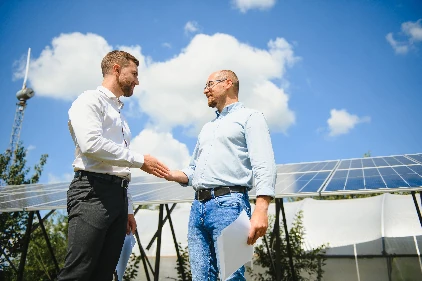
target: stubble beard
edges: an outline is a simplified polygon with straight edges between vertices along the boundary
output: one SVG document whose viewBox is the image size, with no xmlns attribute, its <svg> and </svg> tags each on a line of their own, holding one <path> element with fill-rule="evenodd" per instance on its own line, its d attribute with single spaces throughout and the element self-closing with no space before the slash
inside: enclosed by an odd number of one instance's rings
<svg viewBox="0 0 422 281">
<path fill-rule="evenodd" d="M 133 95 L 133 91 L 132 84 L 127 82 L 128 81 L 122 81 L 121 83 L 120 79 L 118 82 L 119 86 L 123 93 L 123 96 L 126 97 L 131 97 Z"/>
</svg>

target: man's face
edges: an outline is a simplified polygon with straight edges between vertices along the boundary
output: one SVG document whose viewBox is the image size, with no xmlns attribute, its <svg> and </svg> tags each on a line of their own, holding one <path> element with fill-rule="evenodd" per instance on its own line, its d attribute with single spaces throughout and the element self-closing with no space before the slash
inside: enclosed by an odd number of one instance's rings
<svg viewBox="0 0 422 281">
<path fill-rule="evenodd" d="M 138 77 L 138 68 L 134 62 L 130 60 L 130 63 L 126 66 L 121 67 L 120 70 L 118 78 L 118 83 L 123 93 L 123 96 L 128 97 L 132 96 L 133 95 L 134 87 L 139 84 Z"/>
<path fill-rule="evenodd" d="M 213 108 L 217 107 L 220 103 L 224 103 L 225 95 L 226 97 L 226 92 L 224 87 L 226 79 L 218 77 L 218 73 L 214 73 L 209 76 L 204 89 L 204 93 L 206 96 L 208 100 L 208 106 L 212 108 Z"/>
</svg>

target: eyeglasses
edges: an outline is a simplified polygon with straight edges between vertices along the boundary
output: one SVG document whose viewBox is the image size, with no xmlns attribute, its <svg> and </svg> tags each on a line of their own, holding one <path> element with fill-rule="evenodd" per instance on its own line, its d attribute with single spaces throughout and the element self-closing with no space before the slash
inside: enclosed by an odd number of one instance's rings
<svg viewBox="0 0 422 281">
<path fill-rule="evenodd" d="M 213 87 L 219 83 L 224 81 L 228 79 L 226 77 L 225 79 L 213 80 L 207 82 L 204 88 L 204 90 L 208 88 L 208 89 L 212 89 Z"/>
</svg>

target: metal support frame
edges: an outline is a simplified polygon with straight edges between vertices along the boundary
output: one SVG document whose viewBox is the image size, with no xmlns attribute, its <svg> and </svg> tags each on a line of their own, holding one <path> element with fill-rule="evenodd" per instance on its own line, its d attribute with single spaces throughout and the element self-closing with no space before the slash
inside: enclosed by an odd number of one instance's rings
<svg viewBox="0 0 422 281">
<path fill-rule="evenodd" d="M 9 264 L 10 265 L 11 265 L 13 269 L 17 274 L 18 270 L 15 266 L 11 261 L 9 257 L 5 252 L 3 248 L 0 245 L 1 252 L 4 257 L 5 257 Z"/>
<path fill-rule="evenodd" d="M 159 281 L 159 276 L 160 260 L 161 254 L 160 256 L 161 250 L 161 242 L 162 228 L 164 223 L 163 220 L 163 209 L 164 205 L 162 204 L 160 204 L 159 211 L 159 215 L 158 228 L 157 233 L 158 231 L 157 238 L 156 258 L 155 261 L 155 268 L 154 281 Z"/>
<path fill-rule="evenodd" d="M 291 275 L 294 281 L 297 281 L 297 279 L 294 267 L 293 260 L 293 255 L 289 237 L 286 219 L 284 207 L 283 198 L 277 200 L 279 200 L 279 208 L 282 212 L 282 216 L 285 234 L 286 241 L 288 254 L 289 258 L 289 263 L 291 271 Z M 277 209 L 277 205 L 276 203 L 276 207 Z M 276 211 L 279 212 L 279 210 Z"/>
<path fill-rule="evenodd" d="M 158 228 L 157 230 L 152 238 L 148 244 L 146 248 L 148 250 L 149 250 L 154 242 L 158 235 Z M 170 213 L 167 213 L 167 214 L 163 221 L 163 226 L 164 224 L 167 220 L 171 213 L 174 209 L 176 207 L 176 203 L 175 205 L 174 203 L 170 210 Z"/>
<path fill-rule="evenodd" d="M 176 236 L 173 225 L 172 220 L 170 215 L 170 211 L 167 203 L 165 206 L 167 213 L 170 226 L 176 251 L 178 262 L 179 260 L 179 269 L 181 273 L 183 281 L 186 281 L 186 278 L 182 263 L 181 262 L 181 258 L 178 245 L 176 238 Z"/>
<path fill-rule="evenodd" d="M 23 281 L 24 267 L 25 267 L 26 259 L 28 248 L 30 241 L 31 230 L 34 216 L 34 211 L 29 212 L 29 213 L 26 231 L 25 233 L 24 240 L 23 249 L 20 261 L 17 278 L 17 281 Z"/>
<path fill-rule="evenodd" d="M 48 234 L 45 228 L 43 221 L 39 212 L 40 211 L 36 211 L 37 216 L 39 221 L 39 224 L 43 233 L 47 246 L 49 250 L 55 266 L 56 270 L 56 275 L 54 276 L 55 278 L 58 274 L 60 270 L 58 263 L 56 258 L 48 236 Z"/>
<path fill-rule="evenodd" d="M 422 226 L 422 218 L 420 209 L 416 198 L 415 191 L 411 191 L 411 193 L 414 203 L 418 216 L 421 226 Z M 419 190 L 419 192 L 421 200 L 421 204 L 422 202 L 422 194 Z"/>
</svg>

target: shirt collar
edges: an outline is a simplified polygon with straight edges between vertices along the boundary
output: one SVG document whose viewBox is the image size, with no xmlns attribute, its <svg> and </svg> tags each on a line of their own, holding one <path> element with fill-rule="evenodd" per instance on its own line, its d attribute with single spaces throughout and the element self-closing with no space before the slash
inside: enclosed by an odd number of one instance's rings
<svg viewBox="0 0 422 281">
<path fill-rule="evenodd" d="M 111 99 L 118 102 L 119 106 L 119 109 L 122 109 L 124 105 L 124 103 L 119 99 L 108 89 L 102 86 L 98 86 L 97 89 L 99 91 L 106 96 Z"/>
<path fill-rule="evenodd" d="M 217 110 L 215 112 L 217 116 L 217 119 L 220 116 L 224 116 L 228 114 L 228 113 L 237 109 L 238 108 L 242 108 L 243 106 L 244 105 L 240 102 L 236 102 L 224 107 L 221 113 Z"/>
</svg>

